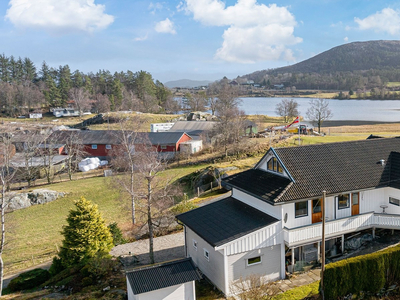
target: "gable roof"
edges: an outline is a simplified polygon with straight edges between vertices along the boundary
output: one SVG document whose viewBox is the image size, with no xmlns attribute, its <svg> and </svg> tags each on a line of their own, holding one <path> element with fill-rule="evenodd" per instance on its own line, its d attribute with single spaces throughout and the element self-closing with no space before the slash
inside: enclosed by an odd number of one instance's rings
<svg viewBox="0 0 400 300">
<path fill-rule="evenodd" d="M 169 132 L 179 132 L 186 131 L 184 132 L 199 131 L 209 131 L 213 129 L 213 127 L 219 122 L 211 121 L 177 121 L 169 130 Z"/>
<path fill-rule="evenodd" d="M 263 200 L 271 203 L 282 194 L 287 187 L 291 184 L 291 180 L 285 177 L 280 176 L 276 176 L 275 174 L 258 169 L 251 169 L 246 171 L 236 174 L 230 176 L 223 179 L 223 181 L 226 185 L 235 187 L 236 188 Z"/>
<path fill-rule="evenodd" d="M 79 131 L 57 131 L 53 132 L 49 139 L 54 140 L 61 143 L 65 143 L 71 135 L 76 135 L 76 139 L 81 141 L 85 144 L 110 144 L 114 145 L 121 144 L 122 131 L 118 130 L 81 130 Z M 176 144 L 180 140 L 182 136 L 188 134 L 181 132 L 137 132 L 137 138 L 139 143 L 145 143 L 147 139 L 149 140 L 152 145 L 159 145 Z"/>
<path fill-rule="evenodd" d="M 201 279 L 200 275 L 190 258 L 186 258 L 184 259 L 170 262 L 157 265 L 134 270 L 126 274 L 127 279 L 134 294 L 140 294 L 188 282 Z"/>
<path fill-rule="evenodd" d="M 289 184 L 283 181 L 280 188 L 276 186 L 277 180 L 264 175 L 265 181 L 261 182 L 254 181 L 260 186 L 256 188 L 249 184 L 249 188 L 244 188 L 262 200 L 269 201 L 262 196 L 271 194 L 272 190 L 285 190 L 279 195 L 272 199 L 275 203 L 321 197 L 323 189 L 329 195 L 352 191 L 378 187 L 400 185 L 400 138 L 381 138 L 357 141 L 283 148 L 271 149 L 278 157 L 294 181 Z M 246 180 L 242 172 L 235 179 L 230 181 L 231 185 L 238 188 L 243 188 L 241 181 Z M 264 172 L 272 174 L 272 177 L 280 177 L 265 170 Z M 254 167 L 258 169 L 263 159 Z M 382 166 L 381 160 L 386 161 Z M 255 188 L 258 193 L 254 193 Z"/>
<path fill-rule="evenodd" d="M 179 215 L 176 218 L 192 230 L 213 247 L 220 246 L 246 235 L 254 231 L 265 227 L 278 221 L 277 219 L 250 206 L 232 197 L 228 197 L 223 199 Z"/>
</svg>

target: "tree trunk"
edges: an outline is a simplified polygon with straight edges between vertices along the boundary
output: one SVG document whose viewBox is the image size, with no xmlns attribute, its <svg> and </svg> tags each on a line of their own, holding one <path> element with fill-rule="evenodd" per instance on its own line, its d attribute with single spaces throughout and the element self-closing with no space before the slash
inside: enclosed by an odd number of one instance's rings
<svg viewBox="0 0 400 300">
<path fill-rule="evenodd" d="M 149 233 L 149 251 L 150 263 L 153 264 L 155 263 L 154 256 L 153 238 L 154 236 L 152 220 L 151 209 L 151 199 L 152 195 L 151 183 L 151 179 L 150 175 L 148 179 L 147 177 L 148 185 L 147 205 L 147 221 Z"/>
<path fill-rule="evenodd" d="M 132 215 L 132 224 L 135 224 L 136 219 L 135 218 L 135 211 L 136 213 L 135 204 L 135 198 L 134 193 L 135 187 L 134 182 L 133 165 L 131 169 L 130 188 L 131 199 Z"/>
<path fill-rule="evenodd" d="M 1 202 L 0 206 L 1 212 L 0 210 L 1 218 L 1 226 L 0 247 L 0 296 L 2 296 L 3 286 L 4 265 L 4 263 L 2 257 L 5 241 L 5 200 L 6 188 L 4 180 L 4 176 L 2 179 L 2 187 Z"/>
</svg>

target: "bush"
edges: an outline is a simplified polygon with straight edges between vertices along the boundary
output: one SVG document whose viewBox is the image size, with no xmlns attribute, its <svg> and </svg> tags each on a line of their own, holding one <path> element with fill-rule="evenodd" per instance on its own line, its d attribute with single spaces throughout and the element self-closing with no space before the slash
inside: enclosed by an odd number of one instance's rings
<svg viewBox="0 0 400 300">
<path fill-rule="evenodd" d="M 361 291 L 375 293 L 379 292 L 385 285 L 389 285 L 400 280 L 400 246 L 396 246 L 379 252 L 356 257 L 333 263 L 327 265 L 324 276 L 325 292 L 326 299 L 336 299 L 352 293 L 358 295 Z"/>
<path fill-rule="evenodd" d="M 170 211 L 175 215 L 177 215 L 194 209 L 198 207 L 197 205 L 196 205 L 192 202 L 188 200 L 185 200 L 177 204 L 170 208 Z"/>
<path fill-rule="evenodd" d="M 42 269 L 38 268 L 21 274 L 9 282 L 8 289 L 13 292 L 16 291 L 31 289 L 39 286 L 50 278 L 50 274 L 49 271 Z"/>
<path fill-rule="evenodd" d="M 62 264 L 61 259 L 57 257 L 54 257 L 53 260 L 52 264 L 49 270 L 49 272 L 51 276 L 54 276 L 59 273 L 65 269 L 63 265 Z"/>
<path fill-rule="evenodd" d="M 116 246 L 118 245 L 127 243 L 127 242 L 123 237 L 121 229 L 119 228 L 117 223 L 115 222 L 112 223 L 107 226 L 112 236 L 114 245 Z"/>
</svg>

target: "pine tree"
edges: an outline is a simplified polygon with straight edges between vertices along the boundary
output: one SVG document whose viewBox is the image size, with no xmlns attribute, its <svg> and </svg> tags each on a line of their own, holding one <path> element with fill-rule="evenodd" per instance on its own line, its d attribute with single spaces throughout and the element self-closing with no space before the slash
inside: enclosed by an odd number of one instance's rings
<svg viewBox="0 0 400 300">
<path fill-rule="evenodd" d="M 63 244 L 59 254 L 63 267 L 68 267 L 78 263 L 88 258 L 94 257 L 98 253 L 108 253 L 113 246 L 113 239 L 111 234 L 100 214 L 96 205 L 87 200 L 83 196 L 75 202 L 76 210 L 71 210 L 67 219 L 68 225 L 64 226 L 62 233 L 64 236 Z"/>
</svg>

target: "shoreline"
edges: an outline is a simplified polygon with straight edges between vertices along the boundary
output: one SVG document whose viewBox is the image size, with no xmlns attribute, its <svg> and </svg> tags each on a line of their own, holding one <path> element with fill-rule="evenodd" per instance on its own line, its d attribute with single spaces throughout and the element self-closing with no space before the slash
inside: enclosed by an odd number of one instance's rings
<svg viewBox="0 0 400 300">
<path fill-rule="evenodd" d="M 358 120 L 328 120 L 323 122 L 321 128 L 331 127 L 350 126 L 359 126 L 368 125 L 387 124 L 396 124 L 400 123 L 400 121 L 396 122 L 378 121 Z"/>
</svg>

